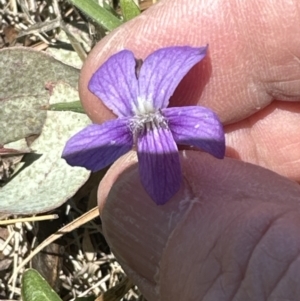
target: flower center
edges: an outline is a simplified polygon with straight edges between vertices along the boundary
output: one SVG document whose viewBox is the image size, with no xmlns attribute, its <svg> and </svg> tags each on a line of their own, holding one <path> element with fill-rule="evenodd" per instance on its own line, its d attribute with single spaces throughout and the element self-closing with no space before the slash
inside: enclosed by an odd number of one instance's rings
<svg viewBox="0 0 300 301">
<path fill-rule="evenodd" d="M 129 126 L 132 133 L 135 141 L 139 135 L 141 135 L 145 134 L 149 131 L 153 131 L 154 129 L 161 128 L 168 128 L 168 124 L 167 121 L 160 111 L 156 111 L 156 112 L 137 115 L 134 116 L 130 121 Z"/>
<path fill-rule="evenodd" d="M 132 109 L 133 109 L 133 113 L 136 115 L 145 115 L 151 113 L 155 113 L 156 111 L 156 110 L 153 105 L 153 102 L 146 100 L 142 97 L 138 97 L 135 104 L 134 105 Z"/>
</svg>

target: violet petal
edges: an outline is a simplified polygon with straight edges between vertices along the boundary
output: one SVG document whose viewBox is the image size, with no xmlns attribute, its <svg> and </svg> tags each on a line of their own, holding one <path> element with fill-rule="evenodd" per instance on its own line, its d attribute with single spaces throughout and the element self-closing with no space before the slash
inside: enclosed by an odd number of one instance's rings
<svg viewBox="0 0 300 301">
<path fill-rule="evenodd" d="M 225 151 L 225 139 L 223 127 L 217 115 L 212 111 L 204 107 L 198 106 L 189 106 L 185 107 L 181 107 L 167 108 L 162 110 L 162 113 L 168 121 L 169 126 L 173 134 L 174 139 L 177 144 L 190 145 L 195 146 L 212 155 L 220 159 L 224 157 Z"/>
<path fill-rule="evenodd" d="M 155 128 L 152 130 L 148 130 L 146 134 L 143 134 L 138 137 L 137 145 L 138 151 L 137 149 L 139 164 L 139 170 L 141 182 L 146 191 L 155 202 L 157 205 L 163 205 L 179 190 L 181 182 L 181 170 L 179 156 L 177 146 L 173 138 L 170 130 L 165 128 Z"/>
<path fill-rule="evenodd" d="M 89 83 L 88 87 L 91 92 L 101 99 L 106 106 L 114 112 L 117 116 L 121 117 L 132 116 L 133 102 L 137 99 L 138 93 L 138 84 L 135 72 L 136 61 L 132 52 L 127 50 L 123 50 L 110 57 L 93 75 Z"/>
<path fill-rule="evenodd" d="M 67 163 L 73 166 L 81 166 L 93 171 L 97 171 L 111 164 L 121 156 L 131 150 L 133 145 L 133 137 L 127 125 L 128 121 L 125 117 L 108 121 L 100 125 L 94 124 L 88 126 L 69 139 L 63 151 L 62 157 L 67 161 Z"/>
<path fill-rule="evenodd" d="M 141 68 L 139 75 L 139 79 L 140 99 L 145 102 L 146 101 L 150 103 L 155 109 L 159 109 L 167 107 L 169 103 L 169 100 L 178 85 L 183 78 L 192 67 L 203 59 L 206 55 L 207 47 L 196 48 L 185 46 L 178 46 L 176 47 L 170 47 L 159 49 L 148 56 L 145 60 Z"/>
</svg>

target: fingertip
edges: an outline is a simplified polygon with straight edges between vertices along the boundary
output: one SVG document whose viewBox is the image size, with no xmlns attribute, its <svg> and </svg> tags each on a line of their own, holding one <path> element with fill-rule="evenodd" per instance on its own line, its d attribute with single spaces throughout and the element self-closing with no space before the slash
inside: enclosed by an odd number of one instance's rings
<svg viewBox="0 0 300 301">
<path fill-rule="evenodd" d="M 85 111 L 94 123 L 102 123 L 107 120 L 114 118 L 115 116 L 102 102 L 101 100 L 88 89 L 89 82 L 92 76 L 97 69 L 105 60 L 105 56 L 99 56 L 98 49 L 101 45 L 98 44 L 91 52 L 84 63 L 80 73 L 79 84 L 79 94 L 82 105 Z"/>
<path fill-rule="evenodd" d="M 109 169 L 103 178 L 99 185 L 98 190 L 98 205 L 100 213 L 100 215 L 102 214 L 104 207 L 108 198 L 109 193 L 111 189 L 114 184 L 119 178 L 121 174 L 125 172 L 137 163 L 137 159 L 136 152 L 132 151 L 131 151 L 119 158 Z"/>
<path fill-rule="evenodd" d="M 191 23 L 187 20 L 183 19 L 182 12 L 178 15 L 179 7 L 173 5 L 172 1 L 162 1 L 144 12 L 139 16 L 119 27 L 104 38 L 94 47 L 88 56 L 82 68 L 79 81 L 79 92 L 83 107 L 90 118 L 96 123 L 101 123 L 116 116 L 94 95 L 88 89 L 88 83 L 93 74 L 110 56 L 123 49 L 128 49 L 132 51 L 136 58 L 145 59 L 150 53 L 159 48 L 170 46 L 178 45 L 186 46 L 186 45 L 198 47 L 206 45 L 208 41 L 206 37 L 200 38 L 201 36 L 198 31 L 192 31 L 190 27 Z M 200 70 L 192 71 L 192 77 L 198 82 L 199 76 L 203 73 L 204 63 Z M 186 83 L 185 96 L 182 100 L 186 101 L 190 92 L 194 93 L 194 89 L 190 89 L 191 85 Z M 180 21 L 180 31 L 178 31 L 178 18 Z M 187 11 L 192 10 L 192 6 L 187 6 Z M 160 18 L 163 14 L 164 18 Z"/>
</svg>

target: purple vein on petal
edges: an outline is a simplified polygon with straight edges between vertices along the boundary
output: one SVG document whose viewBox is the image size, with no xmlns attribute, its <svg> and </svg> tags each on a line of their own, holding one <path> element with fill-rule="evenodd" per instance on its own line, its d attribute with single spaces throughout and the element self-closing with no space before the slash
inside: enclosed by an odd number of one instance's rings
<svg viewBox="0 0 300 301">
<path fill-rule="evenodd" d="M 117 116 L 122 117 L 131 116 L 133 103 L 138 98 L 138 84 L 135 72 L 136 61 L 132 52 L 128 50 L 123 50 L 110 57 L 93 75 L 89 83 L 88 87 L 91 92 L 101 99 L 106 106 L 114 112 Z"/>
<path fill-rule="evenodd" d="M 162 110 L 162 113 L 168 121 L 169 126 L 172 132 L 174 138 L 177 144 L 191 145 L 199 148 L 206 152 L 207 152 L 216 157 L 222 159 L 225 154 L 225 138 L 222 124 L 216 114 L 212 111 L 204 107 L 196 106 L 189 106 L 187 107 L 181 107 L 167 108 Z"/>
<path fill-rule="evenodd" d="M 167 107 L 170 99 L 179 83 L 191 68 L 205 57 L 207 49 L 207 47 L 196 48 L 185 46 L 178 46 L 174 47 L 170 47 L 159 49 L 148 56 L 145 60 L 141 68 L 139 76 L 139 83 L 140 97 L 143 99 L 152 103 L 156 109 L 159 109 Z"/>
<path fill-rule="evenodd" d="M 128 120 L 124 118 L 117 119 L 108 121 L 100 125 L 96 124 L 90 125 L 72 137 L 68 141 L 63 151 L 62 157 L 67 161 L 67 163 L 73 166 L 81 166 L 93 171 L 97 171 L 111 164 L 121 156 L 131 150 L 133 145 L 133 138 L 128 126 Z"/>
<path fill-rule="evenodd" d="M 159 205 L 163 205 L 179 190 L 181 182 L 181 170 L 179 156 L 177 146 L 169 129 L 163 128 L 155 128 L 138 137 L 137 145 L 138 149 L 139 170 L 141 182 L 143 186 L 152 199 Z"/>
</svg>

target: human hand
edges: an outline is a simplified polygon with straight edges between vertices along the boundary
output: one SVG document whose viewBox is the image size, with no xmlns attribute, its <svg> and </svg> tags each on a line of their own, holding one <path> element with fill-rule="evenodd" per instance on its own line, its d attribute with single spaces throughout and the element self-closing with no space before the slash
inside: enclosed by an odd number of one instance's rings
<svg viewBox="0 0 300 301">
<path fill-rule="evenodd" d="M 157 207 L 144 192 L 139 183 L 134 153 L 123 157 L 112 167 L 99 187 L 99 199 L 106 236 L 114 252 L 130 277 L 135 281 L 149 300 L 263 300 L 281 298 L 296 300 L 299 292 L 293 279 L 298 279 L 300 271 L 297 260 L 300 244 L 298 236 L 299 226 L 299 189 L 297 185 L 269 171 L 231 159 L 217 160 L 204 154 L 186 151 L 181 161 L 185 180 L 181 190 L 167 205 Z M 180 85 L 171 101 L 178 106 L 197 103 L 211 108 L 217 113 L 225 125 L 227 144 L 227 155 L 266 167 L 292 179 L 300 180 L 299 144 L 300 108 L 296 101 L 300 99 L 300 70 L 299 66 L 300 42 L 298 27 L 300 16 L 300 4 L 277 0 L 276 7 L 272 1 L 223 2 L 189 1 L 188 6 L 179 1 L 163 1 L 146 12 L 140 17 L 126 24 L 98 44 L 90 55 L 83 69 L 80 84 L 81 98 L 88 113 L 95 122 L 103 122 L 114 115 L 93 95 L 87 90 L 87 84 L 94 71 L 112 54 L 124 48 L 132 50 L 136 56 L 143 58 L 157 48 L 173 45 L 210 46 L 208 58 L 191 71 Z M 114 183 L 109 197 L 108 192 Z"/>
</svg>

